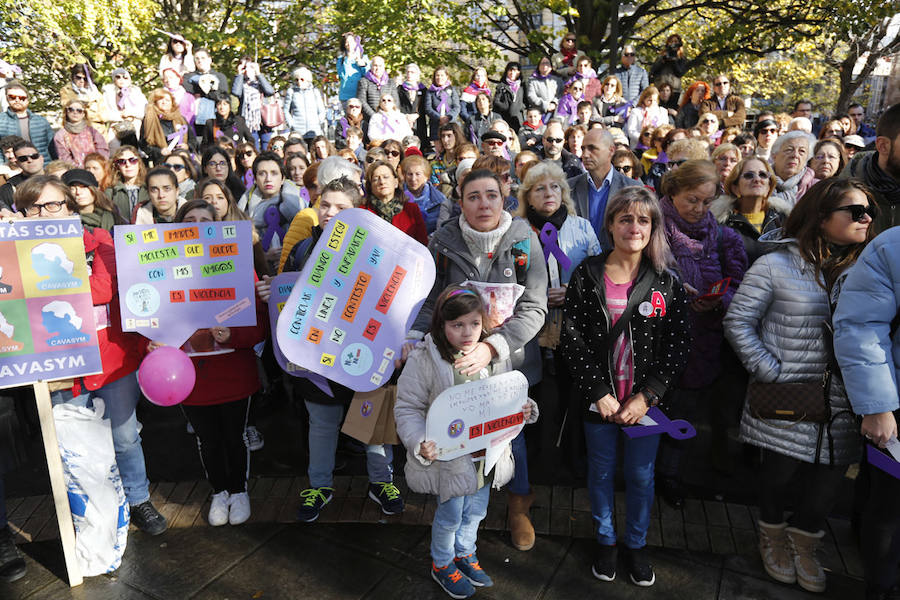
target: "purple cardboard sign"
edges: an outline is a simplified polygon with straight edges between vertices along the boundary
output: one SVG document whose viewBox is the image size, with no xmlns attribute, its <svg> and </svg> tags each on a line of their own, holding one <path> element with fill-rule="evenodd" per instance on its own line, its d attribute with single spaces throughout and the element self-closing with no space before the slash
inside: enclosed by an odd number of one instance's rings
<svg viewBox="0 0 900 600">
<path fill-rule="evenodd" d="M 89 276 L 84 249 L 82 224 L 78 218 L 21 220 L 0 223 L 0 388 L 4 388 L 101 373 L 102 366 L 98 345 L 95 312 L 105 312 L 105 307 L 93 307 Z"/>
<path fill-rule="evenodd" d="M 179 348 L 198 328 L 218 326 L 252 326 L 256 324 L 255 296 L 251 225 L 248 221 L 115 226 L 115 238 L 119 296 L 123 331 L 137 331 L 149 339 Z"/>
<path fill-rule="evenodd" d="M 277 327 L 277 320 L 300 274 L 296 272 L 286 272 L 275 277 L 270 280 L 271 291 L 268 303 L 268 309 L 271 331 L 275 331 Z M 273 352 L 277 363 L 285 373 L 295 377 L 304 377 L 310 380 L 328 395 L 333 397 L 328 381 L 323 377 L 291 362 L 286 359 L 278 343 L 277 336 L 272 336 Z"/>
<path fill-rule="evenodd" d="M 366 209 L 343 210 L 329 222 L 299 276 L 277 322 L 276 334 L 278 343 L 287 360 L 357 391 L 371 391 L 386 383 L 394 370 L 394 362 L 418 311 L 431 289 L 436 274 L 432 256 L 423 245 Z"/>
</svg>

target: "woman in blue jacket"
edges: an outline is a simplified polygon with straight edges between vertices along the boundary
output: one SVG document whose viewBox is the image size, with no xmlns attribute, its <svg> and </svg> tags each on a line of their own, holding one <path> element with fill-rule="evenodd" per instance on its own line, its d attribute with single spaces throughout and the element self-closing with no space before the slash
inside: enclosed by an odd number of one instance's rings
<svg viewBox="0 0 900 600">
<path fill-rule="evenodd" d="M 339 82 L 339 98 L 344 109 L 347 109 L 347 101 L 356 96 L 359 81 L 366 71 L 369 64 L 369 59 L 364 53 L 360 38 L 351 32 L 342 34 L 341 41 L 341 53 L 337 59 L 337 71 Z"/>
</svg>

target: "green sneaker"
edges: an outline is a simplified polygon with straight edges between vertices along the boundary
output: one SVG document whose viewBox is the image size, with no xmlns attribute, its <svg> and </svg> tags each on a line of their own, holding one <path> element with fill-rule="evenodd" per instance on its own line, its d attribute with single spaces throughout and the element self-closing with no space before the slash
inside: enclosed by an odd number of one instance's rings
<svg viewBox="0 0 900 600">
<path fill-rule="evenodd" d="M 299 521 L 308 522 L 312 522 L 317 519 L 321 510 L 333 497 L 333 488 L 329 487 L 322 487 L 318 488 L 309 488 L 302 491 L 300 495 L 302 500 L 297 517 Z"/>
<path fill-rule="evenodd" d="M 370 498 L 380 505 L 383 513 L 389 515 L 393 515 L 401 513 L 404 507 L 404 503 L 400 495 L 399 489 L 390 482 L 375 482 L 369 484 L 368 493 L 369 498 Z"/>
</svg>

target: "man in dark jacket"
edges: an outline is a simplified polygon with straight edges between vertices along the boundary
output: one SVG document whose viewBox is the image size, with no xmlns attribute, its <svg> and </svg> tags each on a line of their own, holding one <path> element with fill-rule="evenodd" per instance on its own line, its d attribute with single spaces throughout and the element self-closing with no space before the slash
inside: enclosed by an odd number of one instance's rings
<svg viewBox="0 0 900 600">
<path fill-rule="evenodd" d="M 22 170 L 20 173 L 12 177 L 4 185 L 0 186 L 0 209 L 13 210 L 13 200 L 16 188 L 31 176 L 43 173 L 44 162 L 44 158 L 32 142 L 21 141 L 13 147 L 14 156 L 16 161 Z"/>
<path fill-rule="evenodd" d="M 577 157 L 563 148 L 565 142 L 563 126 L 558 120 L 552 119 L 547 125 L 542 138 L 542 159 L 552 161 L 558 164 L 563 170 L 568 178 L 574 177 L 585 171 Z"/>
<path fill-rule="evenodd" d="M 608 234 L 603 226 L 606 206 L 609 198 L 623 187 L 641 185 L 638 181 L 632 179 L 612 168 L 611 158 L 616 149 L 614 139 L 607 129 L 593 128 L 586 134 L 582 147 L 582 161 L 587 171 L 569 179 L 568 182 L 577 215 L 590 221 L 604 251 L 612 248 Z"/>
<path fill-rule="evenodd" d="M 16 80 L 7 84 L 5 91 L 6 97 L 9 107 L 6 111 L 0 114 L 0 137 L 11 135 L 18 135 L 31 142 L 40 153 L 45 161 L 51 161 L 50 146 L 54 132 L 47 119 L 34 113 L 28 109 L 30 95 L 25 87 Z"/>
<path fill-rule="evenodd" d="M 206 48 L 202 48 L 194 52 L 194 58 L 196 70 L 186 74 L 182 84 L 186 91 L 199 97 L 211 98 L 211 94 L 216 91 L 226 92 L 230 91 L 228 79 L 224 74 L 213 69 L 211 56 Z M 210 76 L 205 78 L 202 76 Z"/>
<path fill-rule="evenodd" d="M 743 99 L 736 94 L 732 93 L 730 79 L 727 75 L 721 74 L 715 77 L 713 84 L 714 95 L 700 104 L 699 114 L 702 115 L 707 112 L 713 112 L 718 117 L 720 130 L 729 127 L 736 127 L 743 128 L 746 117 L 746 110 Z"/>
<path fill-rule="evenodd" d="M 877 233 L 900 224 L 900 102 L 886 110 L 879 119 L 876 127 L 875 150 L 867 152 L 857 152 L 849 162 L 840 176 L 844 178 L 853 177 L 862 179 L 873 192 L 881 212 L 874 224 Z"/>
<path fill-rule="evenodd" d="M 381 97 L 385 94 L 389 94 L 393 97 L 395 106 L 399 106 L 399 98 L 395 82 L 389 77 L 384 58 L 376 55 L 372 60 L 368 71 L 359 81 L 357 89 L 357 98 L 361 100 L 364 118 L 369 119 L 379 108 Z"/>
</svg>

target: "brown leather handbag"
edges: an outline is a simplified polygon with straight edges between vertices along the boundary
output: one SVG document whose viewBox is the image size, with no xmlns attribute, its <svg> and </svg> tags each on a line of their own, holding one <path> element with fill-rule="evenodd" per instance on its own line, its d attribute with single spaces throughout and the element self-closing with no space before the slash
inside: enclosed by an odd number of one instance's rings
<svg viewBox="0 0 900 600">
<path fill-rule="evenodd" d="M 825 423 L 830 420 L 831 412 L 827 394 L 830 372 L 826 371 L 821 381 L 800 383 L 772 383 L 752 382 L 748 385 L 747 398 L 750 413 L 753 417 L 764 420 L 781 420 L 794 422 Z"/>
</svg>

